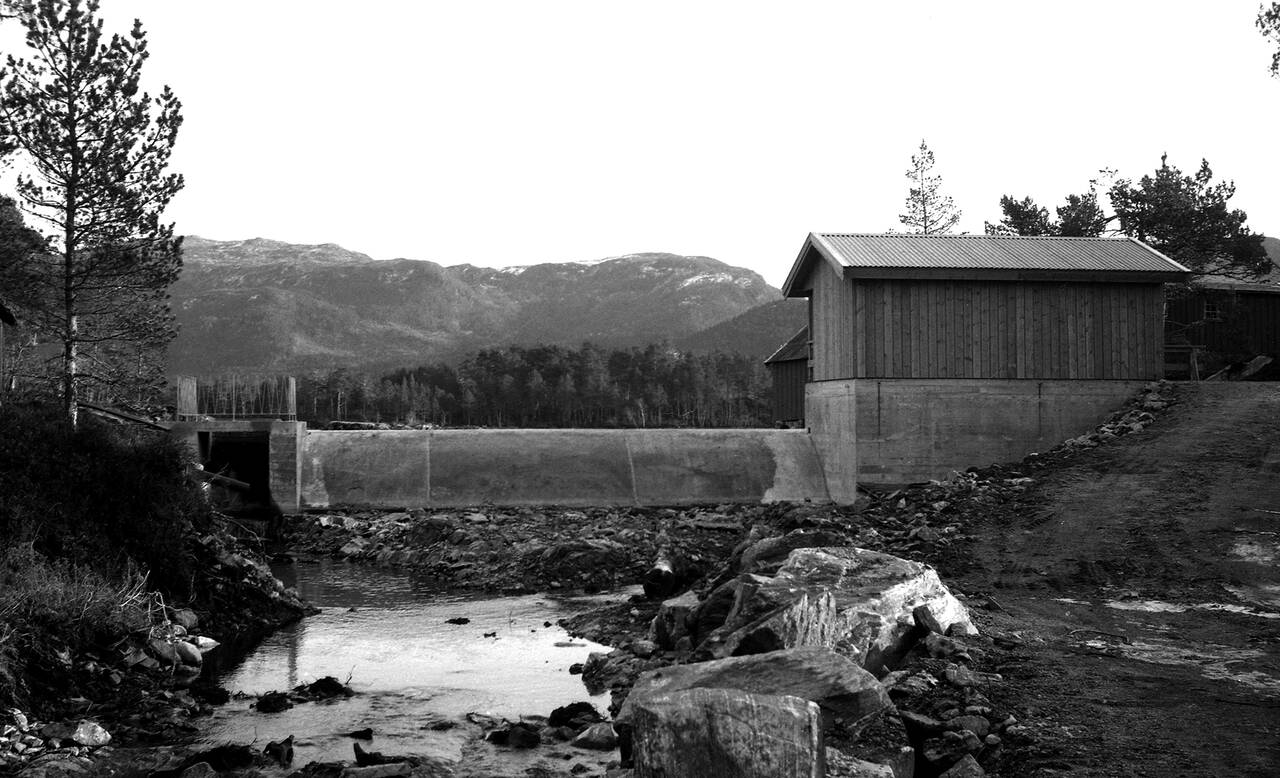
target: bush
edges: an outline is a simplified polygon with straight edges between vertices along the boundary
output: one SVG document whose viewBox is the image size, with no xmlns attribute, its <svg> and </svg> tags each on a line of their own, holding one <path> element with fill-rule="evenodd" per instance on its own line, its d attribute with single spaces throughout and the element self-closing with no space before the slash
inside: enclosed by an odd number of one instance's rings
<svg viewBox="0 0 1280 778">
<path fill-rule="evenodd" d="M 51 560 L 41 556 L 29 543 L 0 551 L 0 624 L 7 625 L 6 636 L 10 639 L 23 629 L 39 629 L 78 642 L 112 641 L 127 633 L 147 627 L 152 623 L 151 606 L 153 599 L 146 591 L 146 577 L 136 571 L 111 580 L 95 570 L 63 560 Z"/>
<path fill-rule="evenodd" d="M 186 539 L 192 531 L 209 527 L 211 516 L 200 492 L 187 475 L 187 455 L 178 442 L 161 433 L 108 425 L 86 417 L 78 428 L 72 428 L 58 412 L 45 406 L 0 408 L 0 432 L 5 442 L 0 448 L 0 548 L 12 549 L 29 544 L 33 553 L 52 564 L 68 564 L 75 570 L 91 570 L 106 581 L 125 581 L 139 569 L 149 576 L 150 584 L 173 598 L 190 597 L 192 585 Z"/>
</svg>

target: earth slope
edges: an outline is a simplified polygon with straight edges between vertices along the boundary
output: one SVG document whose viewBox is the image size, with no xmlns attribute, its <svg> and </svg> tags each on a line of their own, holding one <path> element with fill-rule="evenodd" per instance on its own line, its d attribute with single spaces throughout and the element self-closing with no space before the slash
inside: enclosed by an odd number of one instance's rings
<svg viewBox="0 0 1280 778">
<path fill-rule="evenodd" d="M 1000 605 L 990 616 L 997 627 L 1020 636 L 1024 645 L 1005 661 L 1003 702 L 1034 715 L 1035 747 L 1009 775 L 1077 774 L 1095 776 L 1273 776 L 1280 765 L 1280 571 L 1276 566 L 1280 520 L 1280 390 L 1274 382 L 1175 384 L 1176 403 L 1145 430 L 1026 472 L 1035 479 L 1019 500 L 987 510 L 970 546 L 977 565 L 960 579 L 967 592 L 988 592 Z"/>
</svg>

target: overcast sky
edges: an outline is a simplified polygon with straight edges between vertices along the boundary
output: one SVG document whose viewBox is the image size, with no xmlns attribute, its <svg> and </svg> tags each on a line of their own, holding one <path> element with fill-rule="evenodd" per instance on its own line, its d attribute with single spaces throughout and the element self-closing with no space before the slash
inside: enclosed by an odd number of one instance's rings
<svg viewBox="0 0 1280 778">
<path fill-rule="evenodd" d="M 1135 178 L 1155 170 L 1162 152 L 1187 173 L 1207 157 L 1218 177 L 1232 179 L 1253 230 L 1280 235 L 1280 79 L 1268 77 L 1269 46 L 1253 25 L 1257 0 L 1015 2 L 566 2 L 239 0 L 102 0 L 109 27 L 123 32 L 136 15 L 150 35 L 147 81 L 172 85 L 186 115 L 172 166 L 188 183 L 168 211 L 181 233 L 226 240 L 263 236 L 298 243 L 334 242 L 377 258 L 405 257 L 494 266 L 595 259 L 648 250 L 705 255 L 755 270 L 778 286 L 809 231 L 885 231 L 899 226 L 910 156 L 924 138 L 935 152 L 945 188 L 964 212 L 958 229 L 981 233 L 983 220 L 997 220 L 1003 192 L 1055 205 L 1107 165 Z"/>
</svg>

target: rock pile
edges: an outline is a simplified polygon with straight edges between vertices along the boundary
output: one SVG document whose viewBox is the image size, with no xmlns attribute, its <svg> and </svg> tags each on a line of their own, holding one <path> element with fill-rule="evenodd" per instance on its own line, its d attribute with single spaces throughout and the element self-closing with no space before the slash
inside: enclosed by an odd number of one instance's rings
<svg viewBox="0 0 1280 778">
<path fill-rule="evenodd" d="M 92 763 L 91 754 L 108 746 L 112 735 L 94 720 L 82 719 L 75 722 L 43 722 L 32 719 L 16 708 L 0 714 L 0 772 L 26 765 L 28 770 L 35 768 L 55 768 L 84 773 Z"/>
<path fill-rule="evenodd" d="M 1121 436 L 1140 432 L 1155 420 L 1155 414 L 1166 409 L 1176 401 L 1171 382 L 1162 380 L 1147 384 L 1143 391 L 1130 400 L 1126 407 L 1113 414 L 1109 420 L 1091 432 L 1063 442 L 1059 447 L 1068 450 L 1087 448 L 1092 448 Z"/>
<path fill-rule="evenodd" d="M 687 509 L 605 508 L 575 510 L 527 508 L 486 508 L 482 510 L 331 513 L 293 517 L 289 532 L 289 546 L 300 553 L 325 555 L 351 561 L 417 569 L 431 574 L 450 586 L 512 592 L 561 589 L 604 590 L 639 582 L 663 547 L 680 547 L 685 561 L 700 574 L 713 568 L 736 543 L 745 523 L 767 520 L 786 511 L 785 505 L 762 506 L 708 506 Z"/>
</svg>

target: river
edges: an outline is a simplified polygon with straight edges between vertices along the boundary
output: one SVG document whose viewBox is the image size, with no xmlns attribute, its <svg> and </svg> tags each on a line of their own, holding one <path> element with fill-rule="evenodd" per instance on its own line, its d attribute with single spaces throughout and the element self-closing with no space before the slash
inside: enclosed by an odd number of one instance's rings
<svg viewBox="0 0 1280 778">
<path fill-rule="evenodd" d="M 609 647 L 570 637 L 555 621 L 604 602 L 604 598 L 559 599 L 544 595 L 500 597 L 442 593 L 427 580 L 406 572 L 326 561 L 275 567 L 276 574 L 322 612 L 272 634 L 239 662 L 217 673 L 214 679 L 231 691 L 254 695 L 291 688 L 330 675 L 348 683 L 357 696 L 297 705 L 279 714 L 262 714 L 248 708 L 253 698 L 236 698 L 216 710 L 201 739 L 207 744 L 266 742 L 295 736 L 295 766 L 314 761 L 351 761 L 353 740 L 342 733 L 372 727 L 375 739 L 361 742 L 363 748 L 391 754 L 413 754 L 458 761 L 468 734 L 464 727 L 451 728 L 472 711 L 516 720 L 520 715 L 548 715 L 554 708 L 579 700 L 591 700 L 603 713 L 608 696 L 589 697 L 579 676 L 568 673 L 569 666 Z M 446 623 L 454 617 L 470 619 L 466 624 Z"/>
</svg>

